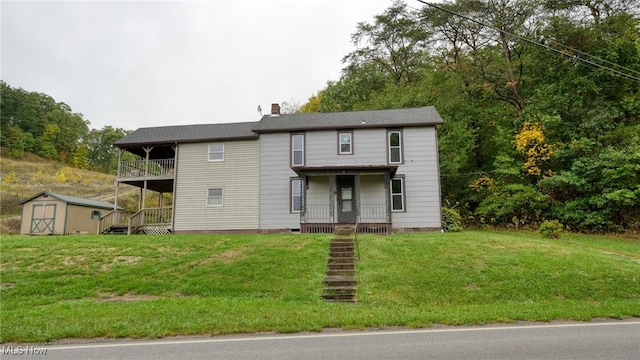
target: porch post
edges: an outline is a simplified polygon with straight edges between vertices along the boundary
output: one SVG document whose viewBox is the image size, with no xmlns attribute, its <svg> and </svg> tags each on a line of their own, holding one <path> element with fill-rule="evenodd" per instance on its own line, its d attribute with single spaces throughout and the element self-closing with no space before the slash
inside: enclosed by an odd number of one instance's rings
<svg viewBox="0 0 640 360">
<path fill-rule="evenodd" d="M 144 179 L 142 197 L 142 204 L 141 209 L 144 209 L 146 206 L 146 200 L 147 180 L 149 168 L 149 162 L 150 152 L 153 148 L 154 147 L 150 147 L 148 148 L 143 148 L 146 154 L 145 163 Z M 144 223 L 144 218 L 143 216 L 143 222 L 141 223 Z"/>
<path fill-rule="evenodd" d="M 306 193 L 307 176 L 305 175 L 301 175 L 300 177 L 301 191 L 301 200 L 300 219 L 300 223 L 302 224 L 306 223 Z"/>
<path fill-rule="evenodd" d="M 391 197 L 390 183 L 391 179 L 390 174 L 391 173 L 385 173 L 385 195 L 386 217 L 386 221 L 387 223 L 391 223 L 391 212 L 390 195 Z"/>
<path fill-rule="evenodd" d="M 330 175 L 329 178 L 329 215 L 331 223 L 332 224 L 336 223 L 334 217 L 335 211 L 335 175 Z"/>
<path fill-rule="evenodd" d="M 117 213 L 118 205 L 119 185 L 119 180 L 118 182 L 116 178 L 115 198 L 114 201 L 114 211 L 116 211 Z M 117 178 L 118 176 L 119 178 L 121 169 L 120 170 L 121 157 L 123 150 L 119 149 L 118 149 L 118 157 L 117 174 Z"/>
<path fill-rule="evenodd" d="M 355 213 L 356 219 L 359 219 L 360 215 L 360 206 L 361 208 L 360 201 L 360 174 L 356 174 L 355 176 L 354 174 L 354 181 L 355 209 Z M 360 221 L 355 221 L 358 222 Z"/>
</svg>

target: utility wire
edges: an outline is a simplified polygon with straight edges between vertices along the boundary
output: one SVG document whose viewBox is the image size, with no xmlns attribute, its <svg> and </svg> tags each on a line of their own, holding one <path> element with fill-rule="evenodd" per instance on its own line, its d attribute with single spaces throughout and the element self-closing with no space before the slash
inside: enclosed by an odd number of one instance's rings
<svg viewBox="0 0 640 360">
<path fill-rule="evenodd" d="M 572 59 L 580 61 L 588 65 L 607 70 L 628 79 L 636 81 L 640 81 L 640 77 L 635 76 L 583 58 L 575 55 L 572 55 L 541 43 L 496 27 L 465 15 L 461 14 L 438 5 L 421 0 L 415 0 L 421 3 L 441 11 L 447 12 L 452 15 L 457 16 L 480 25 L 519 39 L 529 43 L 552 51 L 568 57 Z M 625 67 L 602 59 L 562 44 L 551 40 L 555 44 L 559 45 L 567 49 L 590 57 L 606 63 L 609 63 L 631 72 L 640 73 L 634 70 Z"/>
</svg>

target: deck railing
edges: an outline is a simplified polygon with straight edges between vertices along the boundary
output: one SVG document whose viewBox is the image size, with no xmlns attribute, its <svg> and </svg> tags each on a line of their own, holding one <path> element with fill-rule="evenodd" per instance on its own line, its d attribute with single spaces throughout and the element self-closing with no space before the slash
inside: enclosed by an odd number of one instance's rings
<svg viewBox="0 0 640 360">
<path fill-rule="evenodd" d="M 175 172 L 175 159 L 158 159 L 156 160 L 149 160 L 148 162 L 145 160 L 121 161 L 119 165 L 118 177 L 123 178 L 157 177 L 172 177 Z"/>
<path fill-rule="evenodd" d="M 113 227 L 128 227 L 128 221 L 130 217 L 130 213 L 121 209 L 113 210 L 101 217 L 99 222 L 98 229 L 98 235 Z"/>
<path fill-rule="evenodd" d="M 172 218 L 172 208 L 145 208 L 131 216 L 130 231 L 131 233 L 135 233 L 139 229 L 144 226 L 171 226 Z"/>
</svg>

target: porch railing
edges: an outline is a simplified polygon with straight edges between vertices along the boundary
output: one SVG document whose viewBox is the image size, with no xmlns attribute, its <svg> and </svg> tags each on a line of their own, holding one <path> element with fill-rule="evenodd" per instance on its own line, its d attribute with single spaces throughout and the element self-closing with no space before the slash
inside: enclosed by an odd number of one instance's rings
<svg viewBox="0 0 640 360">
<path fill-rule="evenodd" d="M 380 220 L 385 221 L 387 218 L 387 208 L 386 204 L 361 204 L 360 215 L 360 219 L 374 220 Z"/>
<path fill-rule="evenodd" d="M 387 216 L 387 208 L 386 204 L 361 204 L 359 217 L 363 220 L 369 222 L 375 221 L 386 222 Z M 330 208 L 330 204 L 307 204 L 305 211 L 305 220 L 311 222 L 321 220 L 327 222 L 331 220 Z"/>
<path fill-rule="evenodd" d="M 158 159 L 156 160 L 149 160 L 147 165 L 147 160 L 120 161 L 119 167 L 118 178 L 159 177 L 172 177 L 175 172 L 175 159 Z"/>
<path fill-rule="evenodd" d="M 329 204 L 307 204 L 305 211 L 306 218 L 309 220 L 330 220 L 330 208 Z"/>
<path fill-rule="evenodd" d="M 98 229 L 98 235 L 113 227 L 127 227 L 129 218 L 131 214 L 124 210 L 119 209 L 117 210 L 113 210 L 101 217 L 99 222 Z"/>
</svg>

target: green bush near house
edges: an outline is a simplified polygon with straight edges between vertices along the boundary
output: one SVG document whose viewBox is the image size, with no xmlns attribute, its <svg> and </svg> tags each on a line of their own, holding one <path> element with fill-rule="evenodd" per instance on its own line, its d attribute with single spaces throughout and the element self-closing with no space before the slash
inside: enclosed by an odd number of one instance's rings
<svg viewBox="0 0 640 360">
<path fill-rule="evenodd" d="M 442 209 L 442 226 L 443 230 L 453 232 L 458 232 L 463 230 L 462 218 L 458 211 L 452 208 L 444 207 Z"/>
</svg>

